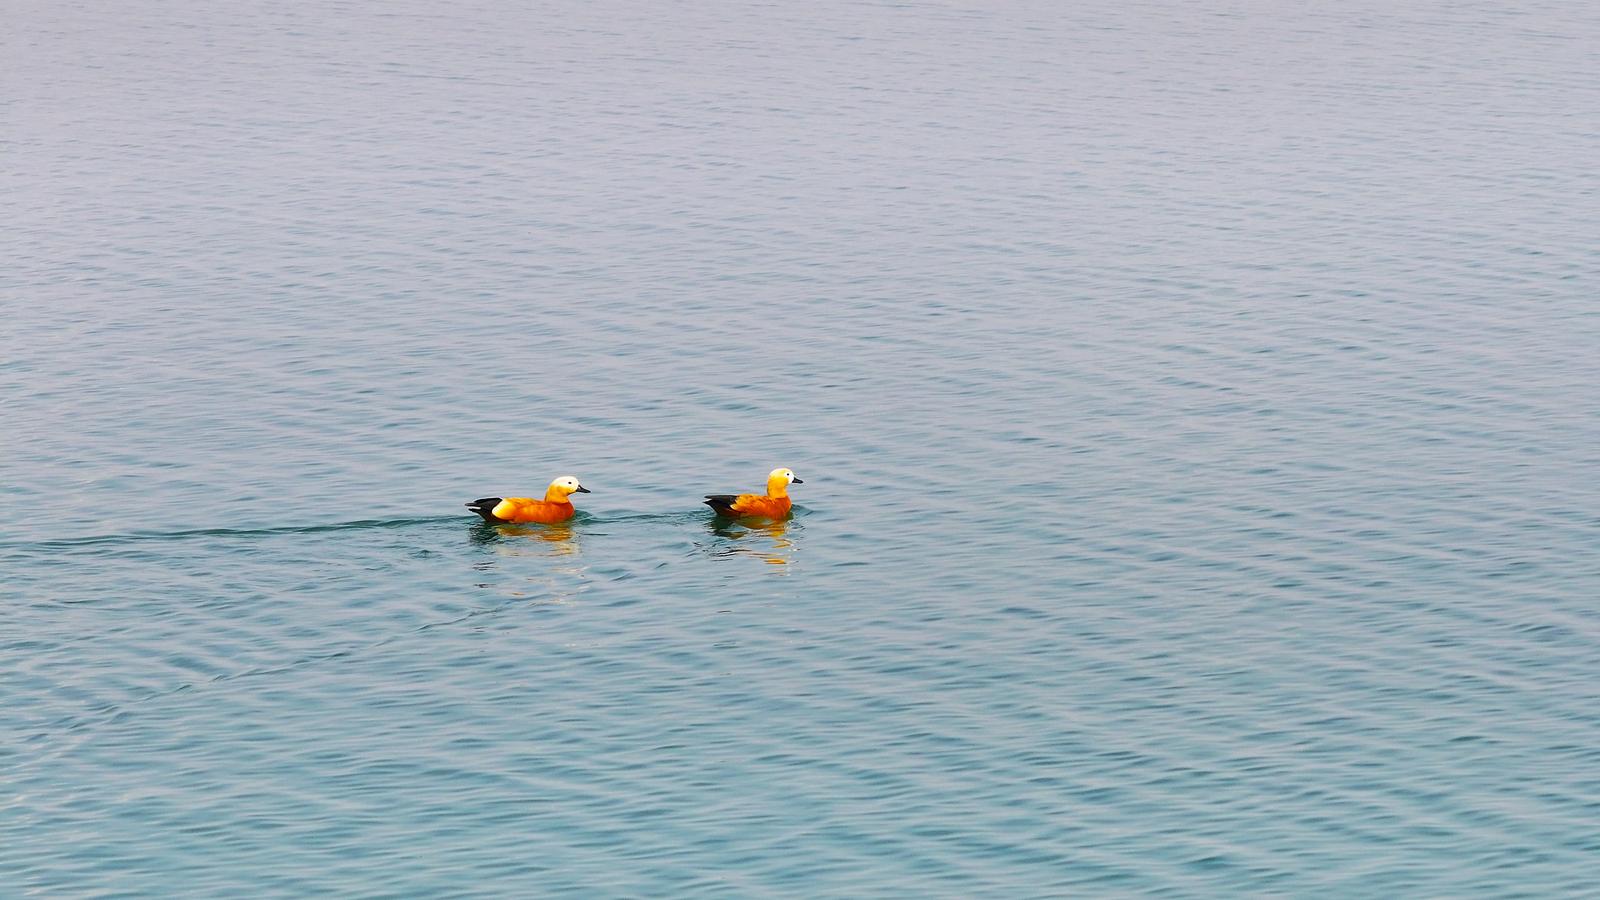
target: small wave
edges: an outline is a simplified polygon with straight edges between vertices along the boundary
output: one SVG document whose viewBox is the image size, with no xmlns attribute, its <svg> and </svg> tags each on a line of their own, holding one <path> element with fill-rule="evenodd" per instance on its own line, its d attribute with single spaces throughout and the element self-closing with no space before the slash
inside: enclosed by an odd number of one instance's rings
<svg viewBox="0 0 1600 900">
<path fill-rule="evenodd" d="M 57 538 L 28 541 L 0 542 L 0 549 L 30 551 L 70 550 L 82 547 L 143 542 L 171 542 L 211 537 L 233 538 L 262 537 L 369 529 L 390 529 L 462 521 L 464 517 L 452 515 L 385 519 L 373 519 L 311 525 L 250 528 L 211 528 L 156 532 L 133 532 L 93 535 L 71 538 Z"/>
</svg>

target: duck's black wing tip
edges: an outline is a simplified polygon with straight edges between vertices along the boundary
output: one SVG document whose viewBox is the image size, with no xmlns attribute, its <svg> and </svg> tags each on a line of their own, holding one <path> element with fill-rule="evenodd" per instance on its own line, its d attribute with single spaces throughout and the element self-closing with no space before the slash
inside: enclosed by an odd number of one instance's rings
<svg viewBox="0 0 1600 900">
<path fill-rule="evenodd" d="M 486 522 L 495 523 L 502 521 L 493 515 L 493 509 L 501 503 L 503 498 L 495 497 L 481 498 L 465 504 L 465 506 L 481 516 Z"/>
<path fill-rule="evenodd" d="M 737 515 L 733 508 L 733 504 L 737 499 L 737 495 L 718 494 L 720 495 L 707 495 L 703 502 L 720 515 L 733 516 Z"/>
</svg>

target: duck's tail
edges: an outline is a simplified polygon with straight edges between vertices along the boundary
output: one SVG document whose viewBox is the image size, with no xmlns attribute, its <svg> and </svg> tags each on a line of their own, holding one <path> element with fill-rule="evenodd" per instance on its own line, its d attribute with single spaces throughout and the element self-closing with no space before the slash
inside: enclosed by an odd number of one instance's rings
<svg viewBox="0 0 1600 900">
<path fill-rule="evenodd" d="M 720 515 L 730 517 L 737 517 L 737 513 L 733 508 L 733 504 L 737 499 L 737 495 L 707 495 L 703 502 Z"/>
<path fill-rule="evenodd" d="M 477 499 L 464 505 L 484 518 L 486 522 L 499 524 L 502 520 L 494 516 L 492 511 L 501 503 L 503 498 L 490 497 Z"/>
</svg>

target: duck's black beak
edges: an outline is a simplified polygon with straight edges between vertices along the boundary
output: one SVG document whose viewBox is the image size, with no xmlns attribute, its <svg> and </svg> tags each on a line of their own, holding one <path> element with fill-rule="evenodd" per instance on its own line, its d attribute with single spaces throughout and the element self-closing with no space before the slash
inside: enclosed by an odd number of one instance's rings
<svg viewBox="0 0 1600 900">
<path fill-rule="evenodd" d="M 592 493 L 589 489 L 580 485 L 576 490 L 576 492 L 581 493 Z"/>
<path fill-rule="evenodd" d="M 804 482 L 803 480 L 795 476 L 792 481 L 796 484 L 803 484 Z"/>
</svg>

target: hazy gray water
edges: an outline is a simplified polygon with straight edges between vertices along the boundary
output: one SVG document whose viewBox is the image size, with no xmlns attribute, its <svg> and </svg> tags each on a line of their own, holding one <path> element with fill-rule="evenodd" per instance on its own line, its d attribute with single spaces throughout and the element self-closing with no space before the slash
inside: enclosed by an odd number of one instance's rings
<svg viewBox="0 0 1600 900">
<path fill-rule="evenodd" d="M 1351 5 L 1050 4 L 9 3 L 0 45 L 0 290 L 0 885 L 43 895 L 794 895 L 1549 896 L 1592 891 L 1600 855 L 1600 355 L 1599 14 L 1591 3 Z M 595 489 L 570 529 L 476 527 L 460 503 L 482 495 L 533 491 L 568 471 Z M 776 464 L 798 470 L 800 514 L 784 528 L 718 530 L 696 504 L 704 491 L 750 490 Z"/>
</svg>

